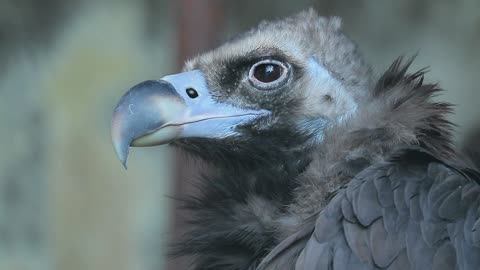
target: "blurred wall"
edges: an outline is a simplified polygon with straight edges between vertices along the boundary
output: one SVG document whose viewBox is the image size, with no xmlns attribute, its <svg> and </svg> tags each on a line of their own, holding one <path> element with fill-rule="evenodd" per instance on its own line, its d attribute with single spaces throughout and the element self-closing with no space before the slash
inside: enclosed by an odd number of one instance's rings
<svg viewBox="0 0 480 270">
<path fill-rule="evenodd" d="M 110 116 L 117 100 L 128 87 L 141 81 L 177 71 L 178 35 L 178 1 L 120 1 L 0 0 L 0 140 L 2 147 L 0 158 L 0 269 L 70 269 L 162 269 L 164 265 L 164 246 L 170 236 L 167 226 L 171 224 L 170 201 L 167 196 L 173 194 L 172 179 L 175 165 L 168 147 L 135 149 L 130 158 L 128 171 L 123 170 L 111 147 L 109 131 Z M 359 43 L 367 58 L 380 74 L 398 55 L 418 55 L 414 68 L 431 66 L 427 80 L 440 83 L 447 91 L 439 98 L 458 104 L 452 120 L 459 125 L 457 142 L 463 141 L 464 134 L 479 123 L 480 110 L 477 104 L 480 96 L 477 80 L 480 64 L 480 2 L 476 0 L 447 1 L 443 0 L 378 1 L 372 0 L 272 1 L 237 1 L 199 0 L 205 5 L 222 3 L 224 25 L 217 25 L 213 43 L 218 43 L 237 32 L 246 30 L 261 20 L 281 17 L 314 6 L 322 15 L 342 15 L 346 32 Z"/>
<path fill-rule="evenodd" d="M 174 71 L 175 52 L 173 28 L 169 3 L 164 3 L 165 8 L 158 11 L 161 20 L 153 38 L 146 28 L 147 6 L 140 2 L 118 1 L 114 3 L 80 2 L 70 3 L 42 1 L 3 2 L 1 10 L 8 22 L 2 26 L 2 54 L 9 62 L 2 62 L 1 97 L 0 101 L 2 130 L 0 134 L 3 145 L 0 166 L 0 269 L 158 269 L 163 265 L 162 246 L 168 238 L 165 227 L 168 217 L 171 171 L 172 163 L 167 149 L 140 149 L 131 156 L 130 169 L 125 171 L 112 152 L 109 127 L 111 115 L 116 102 L 127 88 L 138 82 Z"/>
</svg>

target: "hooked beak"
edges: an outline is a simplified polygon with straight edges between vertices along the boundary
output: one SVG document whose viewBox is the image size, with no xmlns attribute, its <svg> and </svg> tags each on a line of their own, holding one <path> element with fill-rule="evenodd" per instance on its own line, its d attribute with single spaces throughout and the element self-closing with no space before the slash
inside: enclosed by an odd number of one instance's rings
<svg viewBox="0 0 480 270">
<path fill-rule="evenodd" d="M 204 75 L 198 70 L 191 71 L 167 76 L 159 80 L 151 80 L 143 82 L 133 87 L 121 98 L 114 111 L 112 121 L 112 140 L 117 155 L 125 169 L 130 146 L 151 146 L 169 143 L 179 138 L 197 137 L 208 138 L 223 138 L 239 134 L 235 128 L 270 112 L 263 110 L 251 110 L 235 107 L 231 105 L 217 102 L 212 99 Z"/>
</svg>

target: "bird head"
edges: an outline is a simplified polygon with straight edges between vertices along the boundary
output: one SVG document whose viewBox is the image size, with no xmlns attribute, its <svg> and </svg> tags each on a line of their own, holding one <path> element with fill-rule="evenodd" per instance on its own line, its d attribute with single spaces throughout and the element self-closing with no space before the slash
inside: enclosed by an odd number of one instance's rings
<svg viewBox="0 0 480 270">
<path fill-rule="evenodd" d="M 218 161 L 234 159 L 254 163 L 260 160 L 275 160 L 298 151 L 303 153 L 316 144 L 321 144 L 324 132 L 355 114 L 359 106 L 369 95 L 367 90 L 372 84 L 370 67 L 364 62 L 354 43 L 342 33 L 340 19 L 336 17 L 321 17 L 311 10 L 281 20 L 265 22 L 218 47 L 187 62 L 182 73 L 165 76 L 159 80 L 145 81 L 133 87 L 122 97 L 114 111 L 112 123 L 112 138 L 117 155 L 125 166 L 130 146 L 149 146 L 169 143 L 183 148 L 205 158 Z"/>
</svg>

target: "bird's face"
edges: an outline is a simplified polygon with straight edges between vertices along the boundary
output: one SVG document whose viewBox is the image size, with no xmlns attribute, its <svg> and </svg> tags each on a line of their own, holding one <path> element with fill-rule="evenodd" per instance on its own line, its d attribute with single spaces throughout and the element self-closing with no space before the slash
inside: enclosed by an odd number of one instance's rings
<svg viewBox="0 0 480 270">
<path fill-rule="evenodd" d="M 166 76 L 159 80 L 146 81 L 133 87 L 122 97 L 115 110 L 112 123 L 112 137 L 117 154 L 125 165 L 130 146 L 146 146 L 171 143 L 184 147 L 200 155 L 217 151 L 239 155 L 252 158 L 251 153 L 278 156 L 280 151 L 297 150 L 313 143 L 321 143 L 324 130 L 356 112 L 361 95 L 357 90 L 365 87 L 369 81 L 361 76 L 369 74 L 369 69 L 357 55 L 356 48 L 339 30 L 340 26 L 339 20 L 322 18 L 311 12 L 305 12 L 282 21 L 265 23 L 212 51 L 199 56 L 187 62 L 184 72 Z"/>
</svg>

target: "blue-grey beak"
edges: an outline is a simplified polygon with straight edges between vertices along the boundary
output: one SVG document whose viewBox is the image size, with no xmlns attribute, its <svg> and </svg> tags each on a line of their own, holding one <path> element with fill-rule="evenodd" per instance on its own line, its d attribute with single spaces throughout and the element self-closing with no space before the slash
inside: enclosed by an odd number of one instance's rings
<svg viewBox="0 0 480 270">
<path fill-rule="evenodd" d="M 148 146 L 164 144 L 171 142 L 178 138 L 196 137 L 211 138 L 221 138 L 238 135 L 236 127 L 268 113 L 264 110 L 251 110 L 239 108 L 231 105 L 217 102 L 212 98 L 203 74 L 197 70 L 167 76 L 159 80 L 146 81 L 133 87 L 121 98 L 114 111 L 112 122 L 112 140 L 117 155 L 125 168 L 130 146 Z"/>
</svg>

